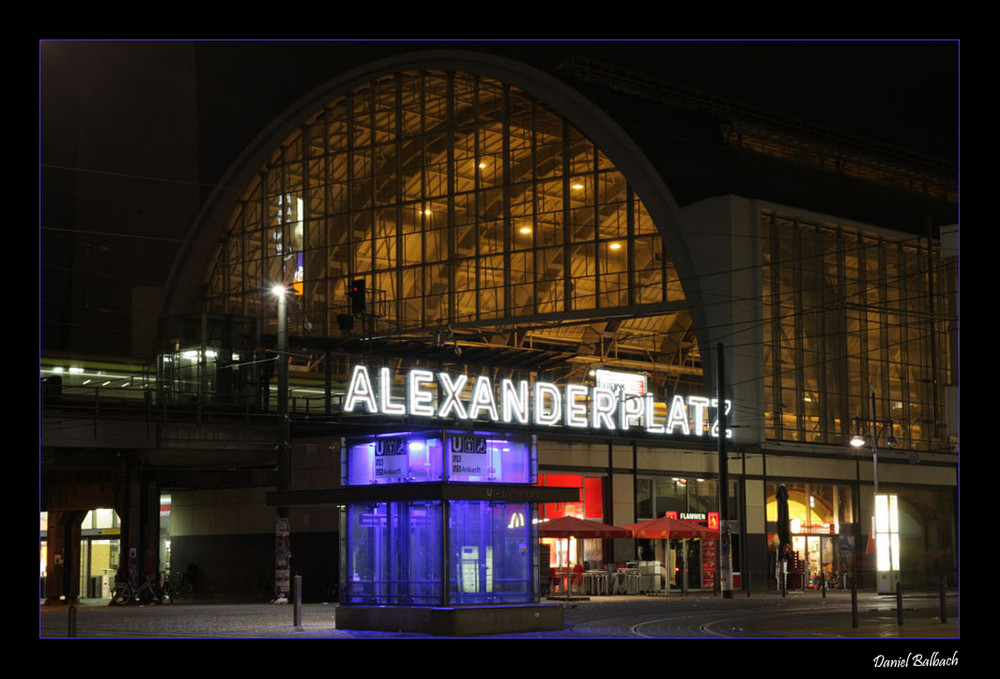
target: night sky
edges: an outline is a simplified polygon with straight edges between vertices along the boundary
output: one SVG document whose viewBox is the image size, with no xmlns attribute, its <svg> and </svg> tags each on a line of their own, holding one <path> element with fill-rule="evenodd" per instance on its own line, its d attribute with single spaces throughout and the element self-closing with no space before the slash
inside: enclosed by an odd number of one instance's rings
<svg viewBox="0 0 1000 679">
<path fill-rule="evenodd" d="M 187 232 L 202 202 L 235 158 L 271 120 L 305 94 L 348 69 L 381 57 L 424 49 L 479 49 L 527 62 L 549 72 L 569 54 L 579 54 L 802 123 L 957 164 L 959 115 L 959 53 L 957 41 L 829 42 L 634 41 L 484 42 L 134 42 L 42 41 L 39 48 L 40 344 L 42 348 L 129 355 L 133 287 L 164 285 L 179 241 Z"/>
</svg>

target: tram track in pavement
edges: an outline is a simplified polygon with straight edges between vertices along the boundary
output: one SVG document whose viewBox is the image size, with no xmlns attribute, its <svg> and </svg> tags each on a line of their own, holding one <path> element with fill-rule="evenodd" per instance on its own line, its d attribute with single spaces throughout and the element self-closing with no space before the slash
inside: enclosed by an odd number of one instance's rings
<svg viewBox="0 0 1000 679">
<path fill-rule="evenodd" d="M 734 602 L 713 599 L 685 602 L 674 600 L 670 605 L 685 605 L 684 609 L 667 612 L 660 606 L 646 606 L 649 610 L 631 612 L 625 615 L 593 616 L 568 625 L 574 635 L 590 637 L 601 636 L 624 638 L 761 638 L 841 636 L 831 631 L 830 619 L 842 620 L 845 625 L 849 625 L 850 607 L 848 603 L 809 601 L 776 600 L 768 599 Z"/>
<path fill-rule="evenodd" d="M 938 597 L 926 594 L 913 596 L 904 604 L 905 625 L 897 625 L 894 597 L 866 596 L 859 604 L 860 629 L 851 627 L 851 606 L 849 597 L 763 596 L 730 601 L 708 596 L 685 598 L 633 598 L 564 605 L 565 623 L 563 630 L 496 636 L 534 638 L 609 639 L 853 637 L 957 636 L 958 596 L 949 599 L 949 626 L 938 624 Z M 261 604 L 204 603 L 173 606 L 111 607 L 104 605 L 82 605 L 78 607 L 77 634 L 82 637 L 262 638 L 266 637 L 401 638 L 427 636 L 415 633 L 359 632 L 335 628 L 336 605 L 310 604 L 303 606 L 302 628 L 292 628 L 292 607 Z M 67 637 L 68 608 L 42 606 L 39 618 L 39 637 Z"/>
</svg>

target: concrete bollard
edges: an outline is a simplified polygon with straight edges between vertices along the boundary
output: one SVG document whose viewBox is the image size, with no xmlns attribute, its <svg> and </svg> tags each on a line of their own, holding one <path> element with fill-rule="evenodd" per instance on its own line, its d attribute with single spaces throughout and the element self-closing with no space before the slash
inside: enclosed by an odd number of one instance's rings
<svg viewBox="0 0 1000 679">
<path fill-rule="evenodd" d="M 301 629 L 302 625 L 302 575 L 294 575 L 294 595 L 293 618 L 293 626 L 297 629 Z"/>
<path fill-rule="evenodd" d="M 852 578 L 851 597 L 851 606 L 852 628 L 858 628 L 858 611 L 856 579 Z"/>
<path fill-rule="evenodd" d="M 903 623 L 903 618 L 902 595 L 901 583 L 897 580 L 896 587 L 897 617 L 897 623 L 900 627 Z"/>
<path fill-rule="evenodd" d="M 946 599 L 946 585 L 944 577 L 943 575 L 940 582 L 940 591 L 939 595 L 940 603 L 940 622 L 943 624 L 947 622 Z"/>
</svg>

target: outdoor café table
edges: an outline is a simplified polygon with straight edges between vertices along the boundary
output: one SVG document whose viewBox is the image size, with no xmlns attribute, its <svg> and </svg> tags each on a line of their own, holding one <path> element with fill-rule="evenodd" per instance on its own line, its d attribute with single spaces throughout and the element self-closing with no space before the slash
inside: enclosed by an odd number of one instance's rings
<svg viewBox="0 0 1000 679">
<path fill-rule="evenodd" d="M 568 572 L 565 568 L 560 569 L 554 569 L 552 574 L 553 578 L 554 589 L 559 589 L 562 595 L 567 596 L 571 595 L 572 579 L 573 574 Z"/>
<path fill-rule="evenodd" d="M 603 595 L 608 594 L 608 579 L 606 571 L 600 570 L 589 570 L 584 573 L 584 583 L 586 594 Z"/>
<path fill-rule="evenodd" d="M 632 569 L 626 569 L 618 572 L 623 574 L 624 578 L 624 593 L 632 595 L 633 594 L 639 594 L 640 592 L 641 581 L 642 577 L 638 568 L 634 568 Z"/>
</svg>

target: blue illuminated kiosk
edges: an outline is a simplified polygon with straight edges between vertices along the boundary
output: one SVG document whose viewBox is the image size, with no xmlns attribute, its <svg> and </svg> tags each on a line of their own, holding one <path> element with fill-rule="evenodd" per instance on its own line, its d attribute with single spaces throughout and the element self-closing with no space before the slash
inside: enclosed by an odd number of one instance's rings
<svg viewBox="0 0 1000 679">
<path fill-rule="evenodd" d="M 433 429 L 343 439 L 341 449 L 341 488 L 322 491 L 324 502 L 340 504 L 340 605 L 336 613 L 337 628 L 421 632 L 451 636 L 554 630 L 564 627 L 561 606 L 539 603 L 539 573 L 548 571 L 548 564 L 539 564 L 537 509 L 540 502 L 578 501 L 577 489 L 538 487 L 535 437 L 526 434 Z M 315 496 L 316 491 L 291 491 Z"/>
</svg>

